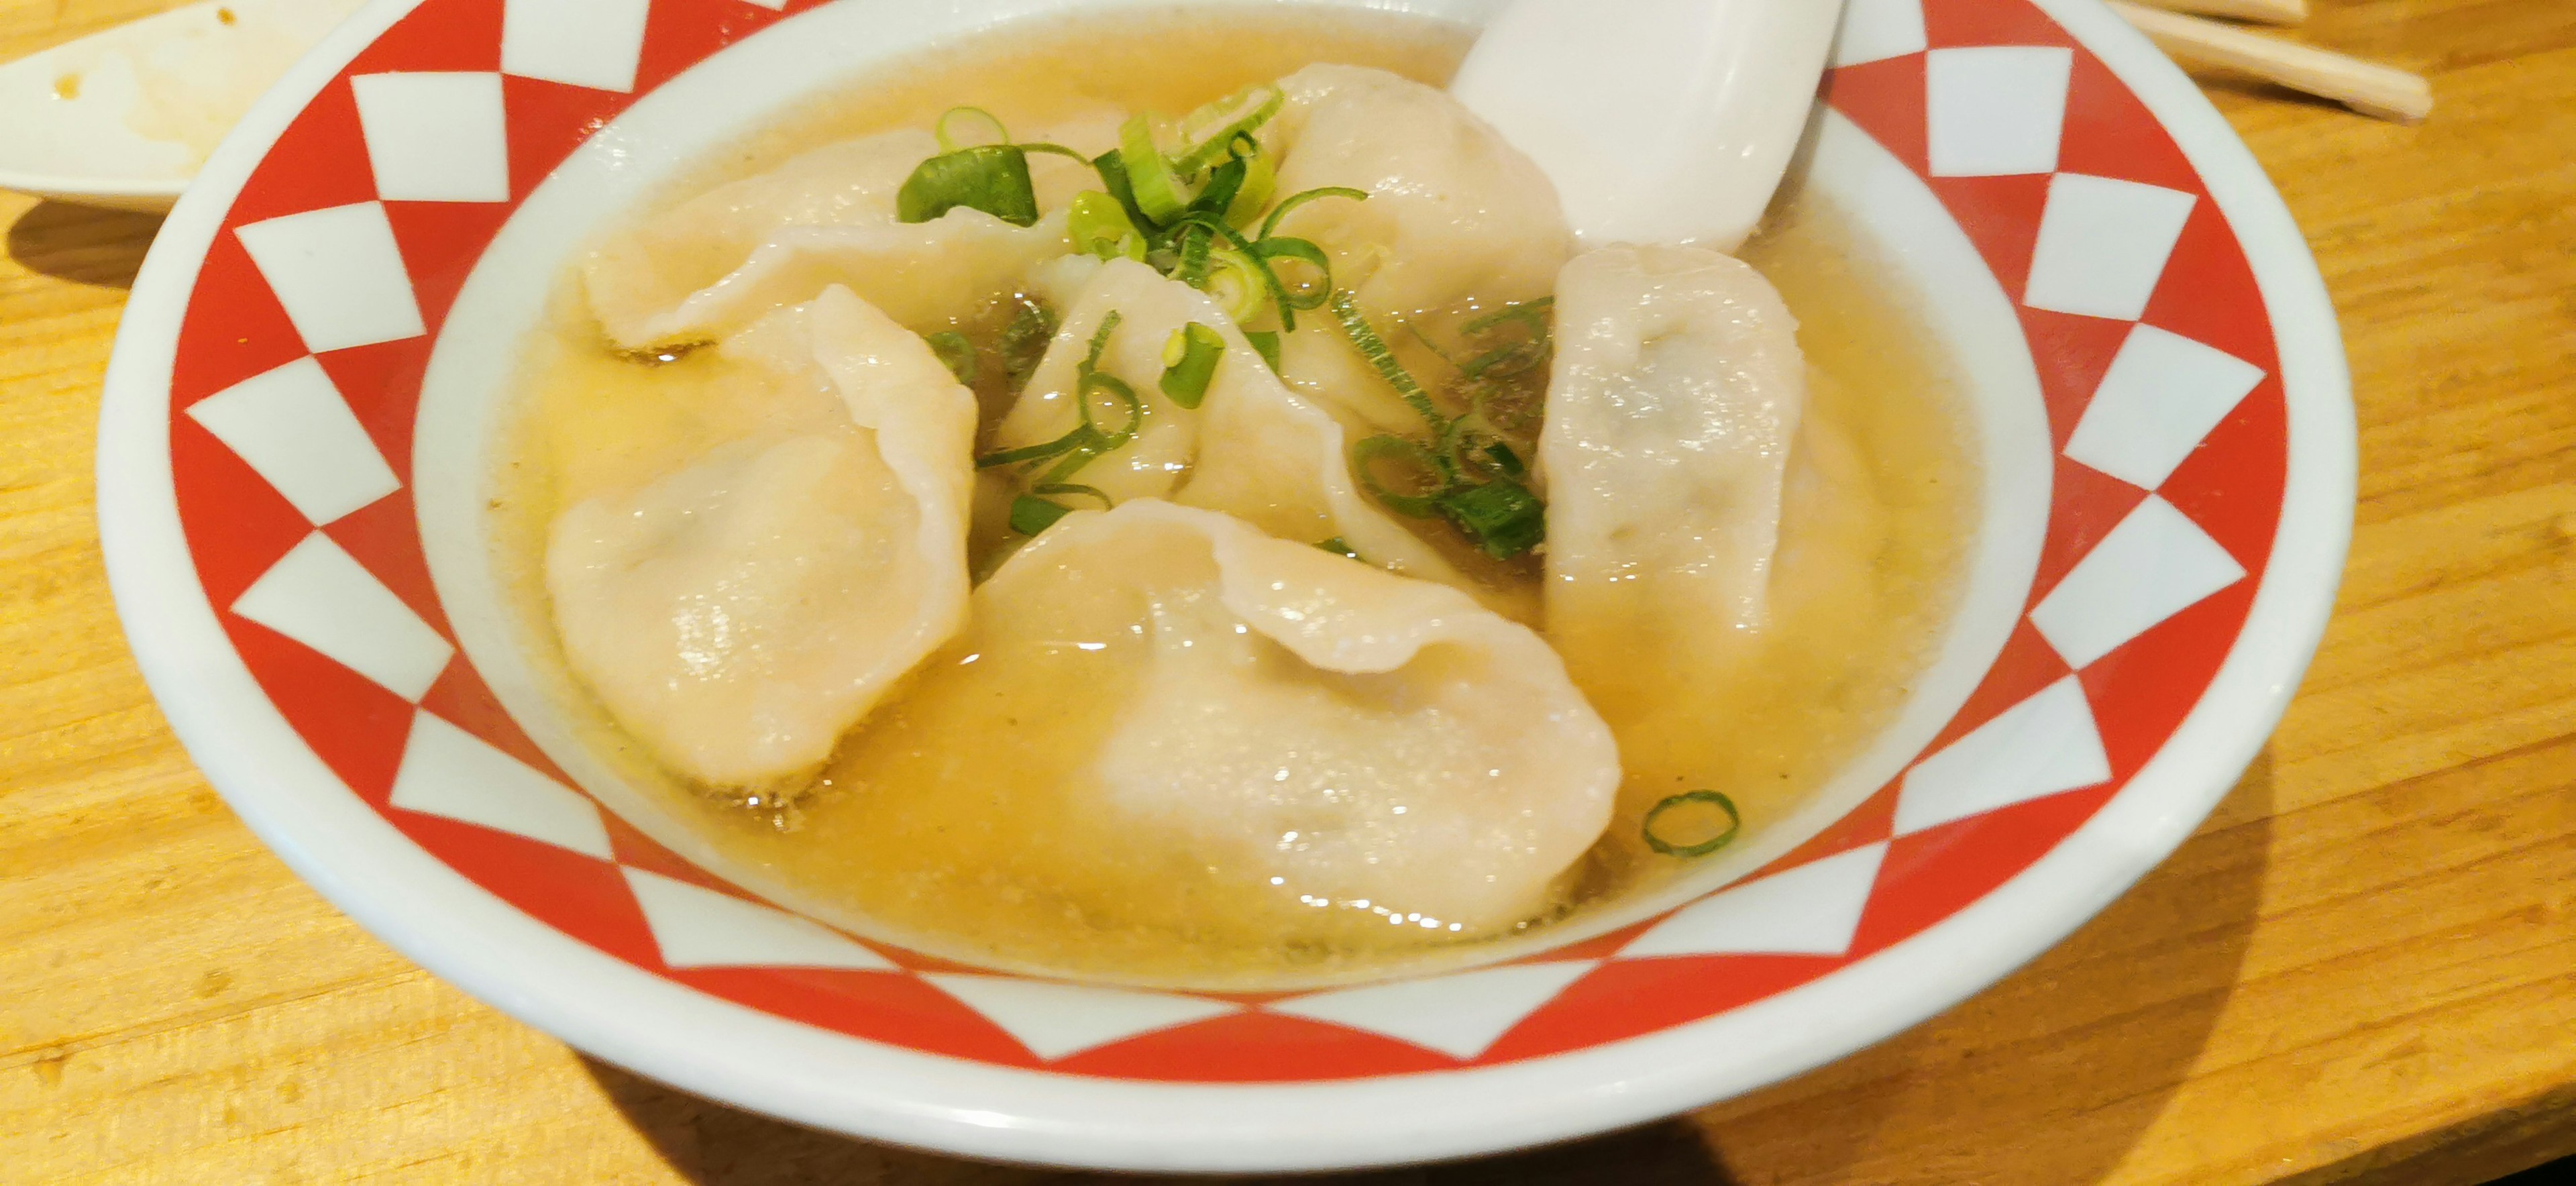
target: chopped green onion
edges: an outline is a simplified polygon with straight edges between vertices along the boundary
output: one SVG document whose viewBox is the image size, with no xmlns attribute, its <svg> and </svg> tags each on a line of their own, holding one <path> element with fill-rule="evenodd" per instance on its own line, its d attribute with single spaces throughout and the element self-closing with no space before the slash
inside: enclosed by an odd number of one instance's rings
<svg viewBox="0 0 2576 1186">
<path fill-rule="evenodd" d="M 1249 155 L 1239 152 L 1214 170 L 1189 206 L 1190 212 L 1226 217 L 1230 215 L 1248 180 L 1250 170 Z M 1257 153 L 1257 147 L 1251 151 Z"/>
<path fill-rule="evenodd" d="M 1105 260 L 1123 257 L 1142 262 L 1146 257 L 1149 243 L 1130 219 L 1123 205 L 1107 192 L 1093 190 L 1076 193 L 1070 204 L 1068 216 L 1068 235 L 1077 250 Z"/>
<path fill-rule="evenodd" d="M 954 153 L 962 148 L 1010 144 L 1011 140 L 1001 121 L 989 112 L 977 107 L 961 106 L 952 108 L 942 114 L 934 125 L 934 132 L 941 153 Z"/>
<path fill-rule="evenodd" d="M 1071 507 L 1031 495 L 1021 495 L 1014 499 L 1010 508 L 1008 522 L 1011 530 L 1020 534 L 1033 537 L 1042 533 L 1072 511 Z"/>
<path fill-rule="evenodd" d="M 1215 234 L 1203 225 L 1194 223 L 1181 226 L 1176 238 L 1178 261 L 1171 273 L 1171 277 L 1194 287 L 1204 287 L 1207 280 Z"/>
<path fill-rule="evenodd" d="M 1355 560 L 1362 560 L 1360 554 L 1348 544 L 1344 538 L 1337 536 L 1320 542 L 1316 545 L 1319 549 Z"/>
<path fill-rule="evenodd" d="M 1074 451 L 1084 443 L 1089 433 L 1087 425 L 1078 425 L 1064 435 L 1048 442 L 985 454 L 976 458 L 976 467 L 980 470 L 1028 462 L 1043 461 Z"/>
<path fill-rule="evenodd" d="M 1150 233 L 1156 224 L 1146 216 L 1135 200 L 1132 183 L 1119 150 L 1113 149 L 1093 159 L 1091 163 L 1103 182 L 1103 188 L 1125 208 L 1135 226 Z"/>
<path fill-rule="evenodd" d="M 958 150 L 924 160 L 903 184 L 897 194 L 898 221 L 905 223 L 925 223 L 959 207 L 977 209 L 1016 226 L 1032 226 L 1040 217 L 1024 150 L 1014 145 L 992 145 Z"/>
<path fill-rule="evenodd" d="M 1318 268 L 1318 277 L 1314 283 L 1291 291 L 1283 298 L 1288 308 L 1302 311 L 1319 308 L 1327 303 L 1333 290 L 1330 259 L 1321 247 L 1306 239 L 1276 235 L 1253 243 L 1253 252 L 1266 262 L 1284 259 L 1297 260 Z"/>
<path fill-rule="evenodd" d="M 1154 226 L 1166 226 L 1178 219 L 1188 208 L 1191 198 L 1181 179 L 1155 142 L 1152 117 L 1140 111 L 1121 127 L 1118 155 L 1137 205 Z"/>
<path fill-rule="evenodd" d="M 1086 374 L 1097 369 L 1100 360 L 1112 336 L 1123 320 L 1123 313 L 1113 309 L 1105 315 L 1089 341 L 1086 356 L 1078 369 Z"/>
<path fill-rule="evenodd" d="M 944 331 L 928 335 L 924 340 L 961 385 L 972 386 L 978 374 L 977 357 L 974 347 L 963 334 L 953 331 Z"/>
<path fill-rule="evenodd" d="M 1204 227 L 1226 241 L 1227 245 L 1243 255 L 1245 261 L 1258 276 L 1271 299 L 1278 303 L 1283 331 L 1295 331 L 1295 319 L 1291 295 L 1257 249 L 1258 245 L 1218 217 L 1193 212 L 1184 216 L 1188 224 Z"/>
<path fill-rule="evenodd" d="M 1201 289 L 1219 302 L 1238 325 L 1250 321 L 1270 298 L 1270 291 L 1259 264 L 1243 252 L 1228 247 L 1211 250 L 1209 258 L 1210 268 Z"/>
<path fill-rule="evenodd" d="M 1261 227 L 1260 238 L 1269 239 L 1288 214 L 1306 203 L 1323 198 L 1338 197 L 1364 201 L 1370 196 L 1367 191 L 1349 187 L 1329 186 L 1309 189 L 1290 196 L 1273 208 Z"/>
<path fill-rule="evenodd" d="M 1730 843 L 1740 832 L 1742 823 L 1739 811 L 1728 796 L 1712 790 L 1698 789 L 1664 799 L 1647 812 L 1641 824 L 1641 831 L 1646 844 L 1657 853 L 1682 858 L 1694 858 L 1714 852 Z M 1678 844 L 1656 835 L 1656 823 L 1667 811 L 1693 803 L 1713 804 L 1725 815 L 1725 826 L 1708 839 L 1688 844 Z"/>
<path fill-rule="evenodd" d="M 1092 498 L 1100 502 L 1102 510 L 1114 509 L 1115 503 L 1106 493 L 1092 486 L 1062 483 L 1036 485 L 1030 493 L 1041 496 L 1076 496 Z"/>
<path fill-rule="evenodd" d="M 1256 142 L 1251 153 L 1245 157 L 1246 175 L 1233 200 L 1224 212 L 1225 221 L 1239 227 L 1248 226 L 1258 219 L 1276 194 L 1277 176 L 1275 167 L 1266 154 L 1261 152 Z"/>
<path fill-rule="evenodd" d="M 1052 309 L 1042 301 L 1025 300 L 1001 335 L 998 348 L 1014 391 L 1022 386 L 1041 360 L 1056 330 L 1057 319 Z"/>
<path fill-rule="evenodd" d="M 1524 486 L 1508 478 L 1498 478 L 1485 484 L 1464 486 L 1435 499 L 1438 509 L 1487 555 L 1497 560 L 1510 559 L 1533 549 L 1545 539 L 1545 505 Z"/>
<path fill-rule="evenodd" d="M 1244 337 L 1271 370 L 1275 373 L 1281 371 L 1281 335 L 1276 331 L 1244 331 Z"/>
<path fill-rule="evenodd" d="M 1225 348 L 1222 337 L 1212 327 L 1193 321 L 1173 333 L 1162 355 L 1166 368 L 1159 385 L 1163 393 L 1182 409 L 1195 409 L 1201 406 L 1216 372 Z"/>
<path fill-rule="evenodd" d="M 1145 412 L 1144 404 L 1129 384 L 1113 375 L 1095 371 L 1083 376 L 1077 386 L 1078 403 L 1084 423 L 1099 436 L 1099 452 L 1109 452 L 1130 442 L 1140 428 Z M 1125 413 L 1125 424 L 1115 432 L 1101 432 L 1093 411 L 1095 394 L 1104 394 L 1119 405 Z"/>
<path fill-rule="evenodd" d="M 1509 322 L 1518 322 L 1528 328 L 1534 338 L 1544 340 L 1550 334 L 1548 318 L 1555 299 L 1551 296 L 1506 305 L 1495 311 L 1470 321 L 1461 327 L 1463 333 L 1469 335 L 1481 334 Z"/>
<path fill-rule="evenodd" d="M 1441 499 L 1447 492 L 1451 481 L 1433 453 L 1419 442 L 1392 435 L 1379 435 L 1363 439 L 1353 447 L 1352 468 L 1363 487 L 1381 503 L 1397 513 L 1414 518 L 1430 518 L 1441 513 Z M 1387 488 L 1376 472 L 1380 461 L 1407 462 L 1413 469 L 1412 478 L 1417 494 L 1399 494 Z"/>
<path fill-rule="evenodd" d="M 1186 175 L 1214 165 L 1227 154 L 1236 138 L 1250 135 L 1274 117 L 1284 107 L 1284 92 L 1274 84 L 1258 84 L 1200 107 L 1181 120 L 1182 140 L 1191 145 L 1174 165 Z"/>
<path fill-rule="evenodd" d="M 1553 297 L 1511 304 L 1462 326 L 1462 333 L 1469 336 L 1482 335 L 1508 323 L 1521 324 L 1527 335 L 1525 339 L 1499 345 L 1458 366 L 1463 376 L 1471 380 L 1511 377 L 1531 371 L 1546 362 L 1552 349 L 1552 335 L 1548 311 L 1553 307 Z"/>
<path fill-rule="evenodd" d="M 1092 158 L 1067 146 L 1046 142 L 1022 142 L 1016 145 L 1027 153 L 1041 153 L 1065 157 L 1085 165 L 1091 165 L 1095 163 Z"/>
<path fill-rule="evenodd" d="M 1505 442 L 1495 441 L 1482 449 L 1485 456 L 1493 462 L 1496 470 L 1505 476 L 1516 479 L 1523 477 L 1527 474 L 1527 468 L 1514 450 Z"/>
<path fill-rule="evenodd" d="M 1331 306 L 1345 331 L 1366 360 L 1430 426 L 1435 435 L 1446 430 L 1448 421 L 1419 383 L 1396 359 L 1383 340 L 1370 325 L 1347 289 L 1334 292 L 1330 299 Z"/>
</svg>

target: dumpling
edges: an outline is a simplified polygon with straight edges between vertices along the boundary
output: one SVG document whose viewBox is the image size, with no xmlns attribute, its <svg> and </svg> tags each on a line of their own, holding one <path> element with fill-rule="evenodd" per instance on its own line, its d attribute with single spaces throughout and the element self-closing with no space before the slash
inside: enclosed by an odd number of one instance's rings
<svg viewBox="0 0 2576 1186">
<path fill-rule="evenodd" d="M 1278 192 L 1284 195 L 1330 185 L 1369 191 L 1368 200 L 1321 199 L 1299 206 L 1282 221 L 1280 233 L 1313 239 L 1333 258 L 1335 285 L 1349 289 L 1408 367 L 1428 381 L 1444 365 L 1437 354 L 1393 328 L 1402 319 L 1444 334 L 1460 316 L 1546 296 L 1575 244 L 1552 185 L 1536 165 L 1445 92 L 1374 68 L 1326 64 L 1307 67 L 1280 81 L 1287 100 L 1270 133 L 1282 147 Z M 1401 434 L 1419 431 L 1420 419 L 1377 375 L 1321 310 L 1312 326 L 1283 337 L 1281 372 L 1290 385 L 1381 430 Z"/>
<path fill-rule="evenodd" d="M 1337 285 L 1353 288 L 1360 306 L 1375 316 L 1414 317 L 1453 310 L 1467 300 L 1488 307 L 1545 296 L 1574 244 L 1552 184 L 1539 168 L 1448 94 L 1383 70 L 1322 63 L 1304 68 L 1280 81 L 1287 100 L 1273 127 L 1285 154 L 1278 167 L 1278 192 L 1285 195 L 1323 186 L 1347 186 L 1371 193 L 1366 201 L 1318 200 L 1302 205 L 1283 220 L 1280 232 L 1312 239 L 1331 253 Z"/>
<path fill-rule="evenodd" d="M 1373 565 L 1445 583 L 1473 587 L 1447 560 L 1369 501 L 1352 480 L 1348 459 L 1350 437 L 1336 416 L 1291 391 L 1272 373 L 1218 305 L 1204 294 L 1135 261 L 1120 259 L 1098 266 L 1064 314 L 1058 334 L 996 433 L 996 448 L 1019 448 L 1059 439 L 1081 422 L 1076 392 L 1078 368 L 1100 323 L 1114 311 L 1120 318 L 1098 367 L 1132 386 L 1146 410 L 1132 442 L 1089 463 L 1069 480 L 1100 489 L 1115 503 L 1148 496 L 1226 512 L 1281 538 L 1309 545 L 1339 537 Z M 1159 390 L 1166 346 L 1175 331 L 1194 321 L 1218 331 L 1226 349 L 1199 409 L 1182 409 Z M 1095 409 L 1111 431 L 1123 424 L 1123 409 Z"/>
<path fill-rule="evenodd" d="M 772 370 L 783 402 L 833 394 L 846 410 L 843 424 L 822 431 L 770 432 L 722 444 L 685 467 L 634 490 L 600 495 L 563 511 L 552 527 L 546 555 L 546 582 L 568 663 L 623 727 L 674 771 L 706 785 L 757 786 L 812 770 L 896 682 L 964 626 L 968 591 L 965 542 L 976 405 L 921 339 L 845 289 L 832 288 L 808 305 L 781 311 L 724 347 L 730 358 Z"/>
<path fill-rule="evenodd" d="M 1800 423 L 1806 379 L 1792 317 L 1776 290 L 1753 267 L 1711 250 L 1674 246 L 1619 247 L 1590 252 L 1567 264 L 1556 287 L 1556 351 L 1539 450 L 1548 493 L 1546 615 L 1549 632 L 1588 693 L 1625 682 L 1633 668 L 1712 676 L 1742 652 L 1742 641 L 1765 626 L 1774 558 L 1779 546 L 1785 470 Z M 1666 656 L 1650 666 L 1634 663 L 1643 654 Z"/>
<path fill-rule="evenodd" d="M 976 625 L 967 646 L 984 656 L 969 678 L 1010 682 L 1022 631 L 1044 640 L 1098 636 L 1093 695 L 1113 696 L 1092 752 L 1061 780 L 1071 807 L 1143 852 L 1180 852 L 1281 903 L 1354 908 L 1426 928 L 1490 932 L 1543 912 L 1561 876 L 1603 832 L 1621 776 L 1615 742 L 1542 639 L 1447 587 L 1388 574 L 1211 512 L 1142 499 L 1107 513 L 1076 513 L 1018 554 L 975 595 Z M 1066 625 L 1067 613 L 1091 619 L 1088 631 Z"/>
<path fill-rule="evenodd" d="M 900 130 L 827 145 L 657 213 L 600 243 L 583 268 L 590 305 L 613 342 L 624 348 L 719 338 L 782 306 L 807 299 L 830 283 L 846 284 L 904 326 L 924 333 L 940 329 L 1011 293 L 1031 266 L 1069 251 L 1063 210 L 1073 191 L 1098 179 L 1069 158 L 1034 153 L 1030 167 L 1046 217 L 1025 229 L 965 207 L 919 225 L 897 222 L 895 195 L 917 165 L 939 151 L 934 135 L 922 130 Z M 1088 143 L 1114 138 L 1115 121 L 1095 119 L 1051 131 L 1043 138 Z"/>
</svg>

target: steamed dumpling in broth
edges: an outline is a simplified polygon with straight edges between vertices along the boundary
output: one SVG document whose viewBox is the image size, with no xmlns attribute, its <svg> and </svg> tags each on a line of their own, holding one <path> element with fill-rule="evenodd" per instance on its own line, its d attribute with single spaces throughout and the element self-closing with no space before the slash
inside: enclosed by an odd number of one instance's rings
<svg viewBox="0 0 2576 1186">
<path fill-rule="evenodd" d="M 857 802 L 850 825 L 881 833 L 971 828 L 985 857 L 946 879 L 1001 878 L 1023 893 L 1064 900 L 1103 927 L 1232 928 L 1243 915 L 1304 935 L 1403 925 L 1448 936 L 1493 933 L 1546 912 L 1566 871 L 1601 833 L 1619 777 L 1616 746 L 1541 638 L 1447 587 L 1385 573 L 1215 513 L 1141 499 L 1107 513 L 1077 512 L 1016 555 L 974 595 L 973 625 L 958 647 L 976 658 L 930 670 L 899 723 L 863 731 L 833 777 L 873 786 L 923 777 L 924 739 L 1012 720 L 1009 733 L 947 775 L 962 785 L 1009 789 L 999 810 Z M 974 892 L 941 879 L 903 887 L 899 899 Z"/>
<path fill-rule="evenodd" d="M 839 405 L 840 424 L 800 407 L 792 416 L 823 427 L 731 441 L 637 490 L 601 495 L 567 509 L 554 523 L 546 558 L 547 583 L 568 662 L 623 726 L 677 773 L 712 786 L 754 786 L 812 771 L 887 689 L 963 626 L 967 590 L 965 541 L 975 404 L 922 341 L 844 289 L 833 288 L 805 306 L 780 311 L 726 346 L 729 353 L 772 370 L 780 403 Z"/>
<path fill-rule="evenodd" d="M 1552 637 L 1591 694 L 1668 695 L 1672 682 L 1724 678 L 1748 652 L 1747 639 L 1769 623 L 1772 565 L 1779 546 L 1784 480 L 1804 401 L 1805 368 L 1795 335 L 1796 323 L 1771 283 L 1742 261 L 1701 248 L 1619 246 L 1589 252 L 1566 265 L 1557 287 L 1557 349 L 1539 449 L 1548 488 L 1547 622 Z M 1668 661 L 1644 669 L 1628 661 L 1642 636 Z"/>
<path fill-rule="evenodd" d="M 1538 170 L 1437 88 L 1464 41 L 1411 17 L 1260 5 L 1050 20 L 944 50 L 724 144 L 696 185 L 617 224 L 570 282 L 534 363 L 526 493 L 495 501 L 496 538 L 539 559 L 531 652 L 559 669 L 576 730 L 670 827 L 686 828 L 717 874 L 816 918 L 945 957 L 1043 973 L 1187 988 L 1287 989 L 1529 951 L 1494 941 L 1587 924 L 1709 864 L 1673 850 L 1716 813 L 1653 813 L 1699 787 L 1724 792 L 1753 836 L 1802 802 L 1884 722 L 1940 616 L 1941 533 L 1961 495 L 1943 416 L 1912 387 L 1924 359 L 1869 271 L 1819 286 L 1816 244 L 1751 247 L 1807 328 L 1742 263 L 1657 247 L 1571 258 L 1572 237 Z M 961 168 L 1020 151 L 1032 186 Z M 1030 146 L 1066 143 L 1095 165 Z"/>
<path fill-rule="evenodd" d="M 1333 257 L 1336 284 L 1349 288 L 1360 308 L 1383 323 L 1414 322 L 1440 332 L 1478 311 L 1545 297 L 1575 245 L 1552 184 L 1536 165 L 1445 92 L 1382 70 L 1322 63 L 1280 80 L 1287 99 L 1271 133 L 1282 146 L 1279 187 L 1287 195 L 1321 187 L 1347 187 L 1369 193 L 1367 201 L 1322 199 L 1302 205 L 1282 220 L 1281 232 L 1314 240 Z M 1282 372 L 1298 389 L 1346 408 L 1375 427 L 1399 432 L 1416 421 L 1343 337 L 1329 329 L 1289 335 L 1282 345 Z M 1438 357 L 1407 334 L 1390 339 L 1400 356 L 1416 371 L 1435 369 Z"/>
<path fill-rule="evenodd" d="M 1099 358 L 1098 371 L 1122 378 L 1139 398 L 1141 414 L 1131 442 L 1084 465 L 1071 479 L 1097 489 L 1118 503 L 1146 496 L 1226 512 L 1281 538 L 1310 543 L 1339 538 L 1368 562 L 1395 571 L 1486 592 L 1362 494 L 1352 480 L 1347 458 L 1351 436 L 1331 413 L 1286 388 L 1211 297 L 1138 262 L 1117 258 L 1089 271 L 1056 337 L 993 438 L 997 449 L 1018 449 L 1061 438 L 1081 422 L 1078 373 L 1103 322 L 1114 312 L 1119 319 Z M 1195 408 L 1184 408 L 1158 388 L 1170 340 L 1192 322 L 1210 328 L 1225 345 L 1212 380 Z M 1093 422 L 1115 432 L 1130 413 L 1094 397 Z"/>
<path fill-rule="evenodd" d="M 1361 307 L 1375 315 L 1409 318 L 1450 311 L 1464 299 L 1500 304 L 1545 296 L 1573 248 L 1572 237 L 1552 185 L 1536 165 L 1445 92 L 1378 69 L 1316 64 L 1280 80 L 1287 99 L 1274 132 L 1285 154 L 1277 172 L 1282 194 L 1338 185 L 1368 192 L 1366 202 L 1317 200 L 1289 213 L 1280 230 L 1317 241 L 1334 257 L 1337 283 L 1352 289 Z"/>
<path fill-rule="evenodd" d="M 1066 158 L 1039 154 L 1028 164 L 1047 216 L 1030 227 L 1015 226 L 983 211 L 961 207 L 922 224 L 900 223 L 895 196 L 914 169 L 940 147 L 930 131 L 907 128 L 835 143 L 803 153 L 765 172 L 715 188 L 611 235 L 592 252 L 583 274 L 590 304 L 613 342 L 626 349 L 716 338 L 740 329 L 772 309 L 804 300 L 829 283 L 848 286 L 908 328 L 936 331 L 1012 294 L 1031 267 L 1068 251 L 1062 211 L 1086 171 Z M 1052 129 L 1046 135 L 1098 149 L 1114 136 L 1115 118 L 1093 117 Z"/>
</svg>

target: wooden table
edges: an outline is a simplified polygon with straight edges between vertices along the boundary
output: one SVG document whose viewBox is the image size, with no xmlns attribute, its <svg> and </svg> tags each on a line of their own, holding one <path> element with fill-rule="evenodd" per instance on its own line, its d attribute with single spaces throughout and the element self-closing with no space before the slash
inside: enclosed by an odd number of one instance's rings
<svg viewBox="0 0 2576 1186">
<path fill-rule="evenodd" d="M 2279 736 L 2197 837 L 2106 914 L 2023 972 L 1912 1033 L 1786 1085 L 1682 1119 L 1553 1151 L 1371 1178 L 1369 1182 L 1956 1184 L 2475 1182 L 2576 1151 L 2576 8 L 2567 0 L 2324 0 L 2306 38 L 2432 72 L 2443 107 L 2425 127 L 2397 128 L 2266 91 L 2218 86 L 2218 101 L 2270 169 L 2317 248 L 2348 337 L 2361 415 L 2359 531 L 2337 621 Z M 823 1136 L 707 1104 L 593 1063 L 481 1006 L 394 955 L 305 888 L 234 820 L 172 739 L 138 679 L 110 606 L 93 529 L 91 455 L 98 389 L 119 307 L 155 221 L 0 196 L 8 257 L 0 260 L 0 1181 L 112 1183 L 1031 1183 L 1065 1176 L 964 1163 Z M 151 0 L 0 0 L 0 59 L 158 5 Z"/>
</svg>

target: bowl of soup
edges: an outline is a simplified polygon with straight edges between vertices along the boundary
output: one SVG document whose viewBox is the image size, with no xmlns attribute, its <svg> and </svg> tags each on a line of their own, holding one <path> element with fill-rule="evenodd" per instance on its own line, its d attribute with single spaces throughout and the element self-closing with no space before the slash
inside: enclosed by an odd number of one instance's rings
<svg viewBox="0 0 2576 1186">
<path fill-rule="evenodd" d="M 1788 183 L 1742 247 L 1578 242 L 1544 173 L 1443 89 L 1494 3 L 679 4 L 422 0 L 369 7 L 267 97 L 172 216 L 135 287 L 102 414 L 101 520 L 120 611 L 171 723 L 234 808 L 302 875 L 388 942 L 491 1003 L 603 1059 L 719 1100 L 854 1135 L 1007 1160 L 1146 1170 L 1314 1170 L 1464 1155 L 1602 1131 L 1743 1092 L 1857 1049 L 1947 1007 L 2058 940 L 2181 842 L 2268 735 L 2320 634 L 2349 530 L 2353 430 L 2339 344 L 2313 263 L 2261 172 L 2185 79 L 2105 12 L 2080 0 L 1854 3 Z"/>
</svg>

